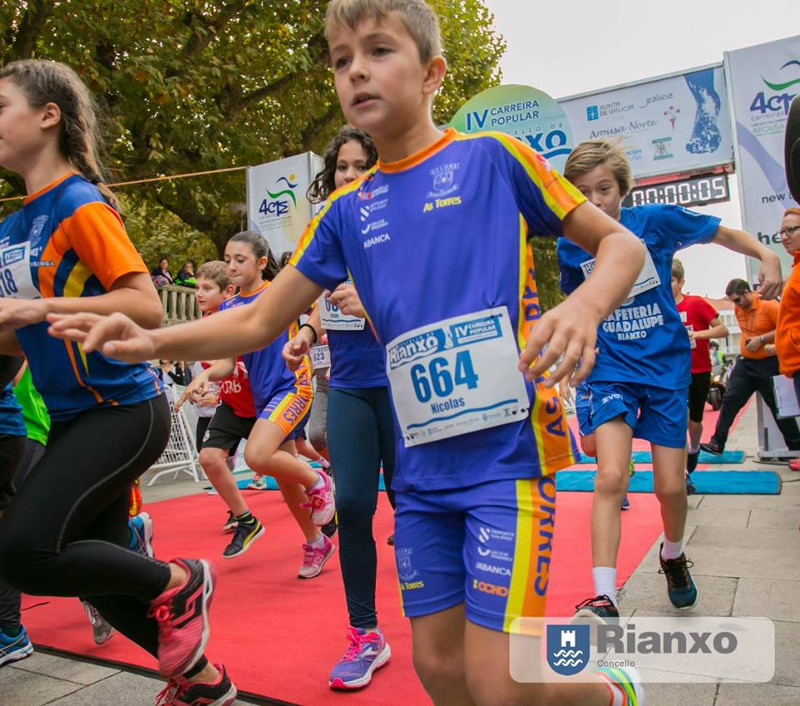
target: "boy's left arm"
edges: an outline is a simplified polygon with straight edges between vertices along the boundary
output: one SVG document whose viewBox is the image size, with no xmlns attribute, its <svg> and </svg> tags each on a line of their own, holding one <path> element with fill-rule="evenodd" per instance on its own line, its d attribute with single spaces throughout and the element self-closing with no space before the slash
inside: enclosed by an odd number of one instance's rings
<svg viewBox="0 0 800 706">
<path fill-rule="evenodd" d="M 763 300 L 775 299 L 781 294 L 783 281 L 779 256 L 746 232 L 721 226 L 720 225 L 712 242 L 744 255 L 758 259 L 761 263 L 758 275 L 760 285 L 759 291 Z"/>
<path fill-rule="evenodd" d="M 586 251 L 596 255 L 595 267 L 587 279 L 563 302 L 548 312 L 536 323 L 520 356 L 520 368 L 529 380 L 535 380 L 563 356 L 561 361 L 544 384 L 552 388 L 562 377 L 571 378 L 575 385 L 587 377 L 594 365 L 597 328 L 605 317 L 615 310 L 627 296 L 644 264 L 645 248 L 638 238 L 614 220 L 589 203 L 581 203 L 564 218 L 563 227 L 564 235 Z"/>
</svg>

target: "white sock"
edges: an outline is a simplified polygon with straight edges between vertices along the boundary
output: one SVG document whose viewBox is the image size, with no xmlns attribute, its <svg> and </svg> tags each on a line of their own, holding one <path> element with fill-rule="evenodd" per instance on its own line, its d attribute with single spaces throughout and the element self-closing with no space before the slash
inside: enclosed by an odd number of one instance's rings
<svg viewBox="0 0 800 706">
<path fill-rule="evenodd" d="M 321 533 L 318 537 L 307 543 L 311 546 L 317 548 L 322 548 L 325 544 L 325 535 Z"/>
<path fill-rule="evenodd" d="M 677 542 L 672 542 L 666 539 L 665 537 L 661 551 L 661 555 L 665 560 L 678 559 L 682 554 L 682 540 Z"/>
<path fill-rule="evenodd" d="M 594 587 L 595 591 L 595 596 L 605 595 L 611 600 L 616 608 L 618 605 L 616 592 L 616 568 L 610 567 L 594 567 L 592 570 Z"/>
<path fill-rule="evenodd" d="M 309 490 L 314 489 L 320 488 L 324 483 L 324 476 L 320 471 L 315 471 L 317 478 L 316 482 L 309 487 Z"/>
</svg>

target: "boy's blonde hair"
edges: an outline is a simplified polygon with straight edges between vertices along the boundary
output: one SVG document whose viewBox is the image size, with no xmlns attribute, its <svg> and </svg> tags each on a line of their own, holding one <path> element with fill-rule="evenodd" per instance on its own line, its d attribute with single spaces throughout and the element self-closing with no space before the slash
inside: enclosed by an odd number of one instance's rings
<svg viewBox="0 0 800 706">
<path fill-rule="evenodd" d="M 226 263 L 222 261 L 208 261 L 199 267 L 194 278 L 198 279 L 203 278 L 212 281 L 218 286 L 222 293 L 230 286 L 230 281 Z"/>
<path fill-rule="evenodd" d="M 331 28 L 337 25 L 345 26 L 352 30 L 365 17 L 371 17 L 377 22 L 384 20 L 393 10 L 400 14 L 401 18 L 418 49 L 421 61 L 424 65 L 442 52 L 438 19 L 432 8 L 423 0 L 332 0 L 327 9 L 325 21 L 325 33 L 327 38 L 330 34 Z"/>
<path fill-rule="evenodd" d="M 564 170 L 564 175 L 568 180 L 573 182 L 579 177 L 602 165 L 610 169 L 619 187 L 621 198 L 625 197 L 631 189 L 633 181 L 630 165 L 619 140 L 612 142 L 601 139 L 595 139 L 580 143 L 573 149 L 568 158 Z"/>
<path fill-rule="evenodd" d="M 685 270 L 681 260 L 675 257 L 672 262 L 672 269 L 671 273 L 674 278 L 679 281 L 685 280 Z"/>
</svg>

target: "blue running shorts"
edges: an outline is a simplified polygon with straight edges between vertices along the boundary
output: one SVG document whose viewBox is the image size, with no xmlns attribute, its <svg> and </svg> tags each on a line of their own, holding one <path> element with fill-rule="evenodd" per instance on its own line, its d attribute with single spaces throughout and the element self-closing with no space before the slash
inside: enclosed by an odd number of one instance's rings
<svg viewBox="0 0 800 706">
<path fill-rule="evenodd" d="M 621 415 L 624 422 L 633 429 L 633 436 L 661 446 L 676 448 L 683 448 L 686 444 L 686 433 L 688 417 L 687 397 L 688 387 L 677 390 L 669 390 L 646 385 L 610 382 L 586 383 L 589 394 L 587 407 L 588 417 L 586 425 L 590 433 L 594 431 L 601 425 Z M 585 435 L 583 423 L 581 423 L 581 434 Z"/>
<path fill-rule="evenodd" d="M 543 617 L 549 577 L 555 516 L 555 484 L 553 476 L 530 479 L 503 479 L 455 490 L 428 492 L 398 492 L 395 519 L 395 554 L 404 612 L 407 617 L 421 617 L 464 603 L 467 618 L 474 623 L 493 630 L 509 632 L 516 617 Z"/>
</svg>

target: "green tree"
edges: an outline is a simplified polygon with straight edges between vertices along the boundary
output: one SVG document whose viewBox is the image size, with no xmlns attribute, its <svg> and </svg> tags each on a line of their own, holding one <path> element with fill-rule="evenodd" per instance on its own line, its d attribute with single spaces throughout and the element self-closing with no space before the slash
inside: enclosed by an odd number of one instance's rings
<svg viewBox="0 0 800 706">
<path fill-rule="evenodd" d="M 93 91 L 107 117 L 108 159 L 112 182 L 257 164 L 310 150 L 319 152 L 344 120 L 335 95 L 323 27 L 323 5 L 317 0 L 223 0 L 213 3 L 203 0 L 21 0 L 0 4 L 0 62 L 31 57 L 57 59 L 75 67 Z M 218 254 L 228 237 L 239 229 L 240 218 L 229 206 L 245 200 L 244 171 L 120 187 L 128 211 L 130 228 L 139 246 L 179 259 L 187 256 L 187 243 L 203 235 Z M 435 106 L 435 120 L 444 124 L 465 99 L 499 81 L 497 64 L 506 45 L 492 28 L 491 16 L 480 0 L 431 0 L 441 19 L 445 49 L 450 69 Z M 21 193 L 21 184 L 6 174 L 4 194 Z"/>
</svg>

